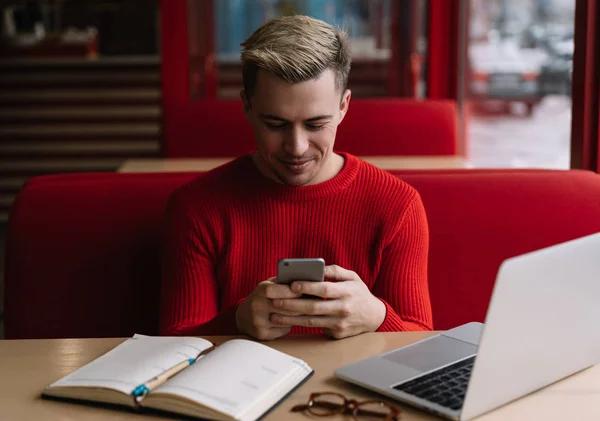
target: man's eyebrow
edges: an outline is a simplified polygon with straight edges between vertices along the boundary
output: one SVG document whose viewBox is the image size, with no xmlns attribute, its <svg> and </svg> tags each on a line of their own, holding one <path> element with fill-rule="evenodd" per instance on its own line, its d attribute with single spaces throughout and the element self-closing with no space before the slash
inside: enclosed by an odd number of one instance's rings
<svg viewBox="0 0 600 421">
<path fill-rule="evenodd" d="M 261 112 L 260 117 L 263 119 L 273 120 L 277 121 L 286 122 L 288 121 L 278 116 L 267 114 L 262 114 Z"/>
<path fill-rule="evenodd" d="M 321 120 L 330 119 L 334 117 L 331 115 L 320 115 L 318 116 L 312 117 L 304 121 L 307 122 L 312 122 Z"/>
<path fill-rule="evenodd" d="M 260 114 L 261 119 L 265 119 L 283 122 L 288 122 L 288 121 L 280 117 L 274 115 L 266 114 Z M 330 115 L 318 115 L 305 120 L 305 122 L 313 122 L 326 119 L 330 119 L 334 116 Z"/>
</svg>

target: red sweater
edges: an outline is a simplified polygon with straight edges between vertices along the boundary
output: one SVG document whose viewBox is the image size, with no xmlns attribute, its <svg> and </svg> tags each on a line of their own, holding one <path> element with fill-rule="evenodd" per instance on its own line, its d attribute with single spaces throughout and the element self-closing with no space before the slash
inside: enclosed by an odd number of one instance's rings
<svg viewBox="0 0 600 421">
<path fill-rule="evenodd" d="M 344 152 L 345 164 L 340 173 L 330 180 L 316 185 L 293 187 L 277 183 L 262 175 L 247 155 L 206 173 L 174 192 L 167 206 L 161 302 L 161 335 L 191 335 L 238 334 L 235 319 L 236 308 L 258 283 L 276 275 L 277 261 L 282 258 L 323 257 L 327 265 L 335 264 L 357 273 L 365 284 L 386 306 L 386 316 L 378 331 L 428 330 L 433 327 L 427 280 L 428 228 L 424 207 L 416 190 L 396 177 Z M 322 332 L 320 328 L 293 327 L 291 334 L 313 334 Z"/>
</svg>

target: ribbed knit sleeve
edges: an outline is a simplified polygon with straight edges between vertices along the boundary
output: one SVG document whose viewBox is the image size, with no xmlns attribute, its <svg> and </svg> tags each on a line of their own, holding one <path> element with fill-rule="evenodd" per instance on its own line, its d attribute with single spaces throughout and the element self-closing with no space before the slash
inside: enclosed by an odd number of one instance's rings
<svg viewBox="0 0 600 421">
<path fill-rule="evenodd" d="M 381 268 L 377 278 L 373 293 L 386 305 L 386 316 L 378 331 L 382 332 L 393 331 L 431 330 L 433 325 L 428 286 L 427 269 L 429 242 L 429 234 L 426 214 L 420 196 L 416 194 L 398 225 L 398 229 L 392 242 L 383 251 Z"/>
<path fill-rule="evenodd" d="M 165 214 L 164 240 L 163 245 L 160 331 L 160 335 L 203 335 L 236 334 L 235 313 L 237 306 L 231 306 L 225 309 L 219 309 L 218 286 L 215 277 L 214 245 L 211 245 L 206 227 L 211 225 L 200 224 L 198 215 L 203 210 L 192 207 L 176 193 L 169 200 Z"/>
</svg>

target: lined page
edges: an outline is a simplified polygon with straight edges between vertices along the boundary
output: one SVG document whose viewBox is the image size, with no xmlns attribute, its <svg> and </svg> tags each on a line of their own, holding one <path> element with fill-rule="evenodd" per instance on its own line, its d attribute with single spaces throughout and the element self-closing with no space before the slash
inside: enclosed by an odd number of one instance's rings
<svg viewBox="0 0 600 421">
<path fill-rule="evenodd" d="M 139 335 L 135 335 L 107 353 L 72 373 L 50 385 L 49 387 L 102 387 L 114 389 L 129 394 L 138 386 L 179 363 L 190 358 L 195 359 L 202 350 L 208 348 L 213 344 L 201 338 L 181 337 L 154 337 Z"/>
<path fill-rule="evenodd" d="M 300 373 L 308 374 L 313 371 L 305 362 L 264 345 L 246 340 L 237 339 L 228 341 L 190 367 L 155 390 L 154 393 L 165 393 L 179 395 L 202 404 L 220 412 L 236 417 L 246 411 L 250 405 L 259 403 L 260 399 L 264 399 L 274 388 Z"/>
</svg>

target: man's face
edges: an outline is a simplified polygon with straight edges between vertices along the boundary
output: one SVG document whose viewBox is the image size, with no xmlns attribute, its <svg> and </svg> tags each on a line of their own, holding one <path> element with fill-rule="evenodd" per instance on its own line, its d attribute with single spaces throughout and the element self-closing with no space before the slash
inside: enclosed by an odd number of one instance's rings
<svg viewBox="0 0 600 421">
<path fill-rule="evenodd" d="M 270 73 L 259 69 L 257 76 L 255 91 L 251 98 L 246 98 L 242 91 L 246 115 L 253 128 L 258 151 L 256 162 L 260 169 L 271 178 L 288 185 L 295 186 L 315 184 L 325 181 L 336 174 L 333 150 L 336 131 L 346 112 L 350 99 L 350 91 L 346 90 L 343 95 L 336 88 L 334 71 L 328 69 L 317 78 L 302 83 L 290 84 Z"/>
</svg>

